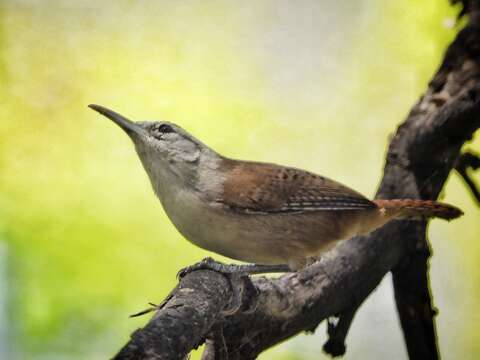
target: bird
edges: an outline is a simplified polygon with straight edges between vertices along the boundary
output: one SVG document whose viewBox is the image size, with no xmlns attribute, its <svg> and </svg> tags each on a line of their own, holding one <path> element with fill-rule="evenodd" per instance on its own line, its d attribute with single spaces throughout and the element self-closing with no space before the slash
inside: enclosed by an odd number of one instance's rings
<svg viewBox="0 0 480 360">
<path fill-rule="evenodd" d="M 298 271 L 332 248 L 340 241 L 367 234 L 395 219 L 421 219 L 435 217 L 451 221 L 464 213 L 455 206 L 430 200 L 406 199 L 370 200 L 358 192 L 329 178 L 296 168 L 269 163 L 233 159 L 223 156 L 174 123 L 163 121 L 132 121 L 116 112 L 100 105 L 90 104 L 90 108 L 110 119 L 130 137 L 157 196 L 170 220 L 185 239 L 202 248 L 246 264 L 224 264 L 208 258 L 181 271 L 181 276 L 193 270 L 206 268 L 229 273 L 239 272 L 249 274 Z"/>
</svg>

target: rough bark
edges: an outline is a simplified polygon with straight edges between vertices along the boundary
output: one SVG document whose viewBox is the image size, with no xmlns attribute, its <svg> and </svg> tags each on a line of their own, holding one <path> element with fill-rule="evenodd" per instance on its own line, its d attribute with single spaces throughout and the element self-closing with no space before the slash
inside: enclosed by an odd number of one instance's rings
<svg viewBox="0 0 480 360">
<path fill-rule="evenodd" d="M 323 348 L 332 355 L 341 355 L 345 350 L 344 341 L 357 308 L 376 287 L 388 272 L 392 270 L 396 302 L 410 358 L 438 359 L 438 351 L 434 319 L 435 311 L 432 305 L 428 279 L 429 246 L 426 237 L 426 223 L 415 221 L 393 221 L 368 236 L 355 238 L 341 244 L 318 262 L 298 273 L 287 274 L 276 279 L 256 278 L 252 280 L 255 291 L 249 286 L 243 292 L 243 310 L 225 318 L 220 313 L 230 301 L 233 293 L 224 277 L 212 271 L 198 271 L 188 274 L 172 292 L 164 305 L 143 329 L 137 330 L 115 359 L 182 359 L 196 346 L 208 338 L 204 359 L 253 359 L 264 350 L 303 331 L 314 331 L 320 322 L 335 315 L 340 321 L 329 325 L 330 340 Z M 442 64 L 430 83 L 427 90 L 398 129 L 389 146 L 384 173 L 377 198 L 409 198 L 436 199 L 453 167 L 457 164 L 462 145 L 469 140 L 480 125 L 480 29 L 475 15 L 470 22 L 458 35 L 447 51 Z"/>
</svg>

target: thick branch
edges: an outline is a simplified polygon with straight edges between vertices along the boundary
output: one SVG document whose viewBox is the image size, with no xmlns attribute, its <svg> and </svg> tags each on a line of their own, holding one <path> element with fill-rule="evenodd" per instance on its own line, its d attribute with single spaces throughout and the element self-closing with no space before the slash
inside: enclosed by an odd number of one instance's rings
<svg viewBox="0 0 480 360">
<path fill-rule="evenodd" d="M 392 195 L 392 187 L 381 186 L 380 193 L 387 192 L 389 197 L 405 195 L 430 199 L 437 198 L 450 171 L 456 164 L 460 149 L 465 140 L 470 139 L 473 133 L 478 127 L 478 102 L 480 87 L 480 46 L 480 28 L 473 23 L 459 33 L 456 40 L 450 47 L 438 72 L 432 80 L 426 93 L 415 106 L 400 129 L 412 135 L 404 137 L 395 137 L 390 146 L 389 157 L 395 159 L 390 170 L 388 162 L 385 171 L 398 179 L 396 183 L 397 190 L 403 185 L 401 179 L 406 179 L 411 191 L 407 194 L 395 191 Z M 410 359 L 439 359 L 434 318 L 436 312 L 431 301 L 428 274 L 430 252 L 424 230 L 417 232 L 410 245 L 413 250 L 392 271 L 396 303 Z M 475 16 L 475 22 L 479 19 Z"/>
<path fill-rule="evenodd" d="M 116 355 L 114 359 L 147 359 L 151 360 L 158 359 L 166 360 L 173 359 L 182 359 L 194 348 L 201 344 L 212 326 L 217 319 L 221 310 L 228 304 L 231 294 L 228 282 L 223 275 L 208 270 L 194 272 L 184 277 L 177 288 L 170 295 L 166 302 L 145 327 L 134 332 L 129 343 Z"/>
<path fill-rule="evenodd" d="M 436 354 L 435 336 L 428 287 L 425 223 L 411 221 L 394 221 L 368 236 L 355 238 L 341 244 L 317 263 L 298 273 L 288 274 L 274 280 L 259 277 L 252 282 L 258 291 L 245 295 L 245 301 L 254 301 L 257 305 L 252 313 L 241 312 L 226 318 L 219 317 L 219 313 L 229 301 L 228 285 L 223 277 L 212 272 L 200 271 L 188 275 L 163 309 L 159 310 L 144 329 L 137 331 L 117 359 L 130 359 L 134 353 L 137 359 L 157 359 L 163 353 L 165 359 L 178 359 L 205 338 L 211 331 L 213 325 L 221 324 L 229 359 L 253 359 L 262 351 L 302 331 L 314 329 L 323 320 L 336 314 L 348 312 L 352 305 L 361 303 L 376 287 L 387 272 L 394 268 L 396 296 L 410 356 L 420 358 L 422 353 L 412 349 L 409 329 L 422 334 L 421 345 L 430 354 Z M 430 84 L 426 94 L 412 110 L 408 118 L 399 128 L 390 145 L 382 181 L 377 198 L 417 198 L 436 199 L 458 156 L 462 145 L 480 125 L 480 113 L 479 28 L 470 25 L 459 33 L 457 38 L 447 51 L 445 60 Z M 404 297 L 411 288 L 405 281 L 410 275 L 422 281 L 412 299 Z M 402 315 L 407 308 L 402 304 L 414 304 L 414 324 Z M 348 331 L 348 321 L 343 331 Z M 420 253 L 421 261 L 416 261 Z"/>
<path fill-rule="evenodd" d="M 395 296 L 395 299 L 410 359 L 438 359 L 439 357 L 434 317 L 437 313 L 432 304 L 429 285 L 428 272 L 428 259 L 431 253 L 426 249 L 417 249 L 407 257 L 392 271 Z M 417 244 L 427 244 L 426 241 Z"/>
</svg>

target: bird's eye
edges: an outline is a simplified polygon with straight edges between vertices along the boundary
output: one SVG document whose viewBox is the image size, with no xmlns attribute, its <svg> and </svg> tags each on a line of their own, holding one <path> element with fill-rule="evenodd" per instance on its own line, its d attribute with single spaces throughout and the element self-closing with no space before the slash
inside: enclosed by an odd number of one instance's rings
<svg viewBox="0 0 480 360">
<path fill-rule="evenodd" d="M 163 124 L 159 126 L 158 131 L 159 132 L 162 134 L 174 132 L 173 128 L 170 126 L 166 124 Z"/>
<path fill-rule="evenodd" d="M 153 129 L 153 135 L 158 139 L 162 141 L 165 134 L 174 132 L 173 128 L 170 125 L 166 124 L 162 124 Z"/>
</svg>

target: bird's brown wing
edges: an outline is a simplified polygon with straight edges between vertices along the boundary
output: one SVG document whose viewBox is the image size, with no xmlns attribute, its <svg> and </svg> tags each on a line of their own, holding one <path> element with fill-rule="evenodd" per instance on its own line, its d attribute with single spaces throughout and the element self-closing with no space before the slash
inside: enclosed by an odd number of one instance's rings
<svg viewBox="0 0 480 360">
<path fill-rule="evenodd" d="M 270 164 L 229 160 L 225 165 L 228 176 L 223 185 L 223 193 L 217 201 L 234 210 L 247 213 L 285 213 L 319 211 L 358 210 L 376 208 L 375 204 L 357 192 L 339 183 L 329 179 L 303 170 Z"/>
</svg>

